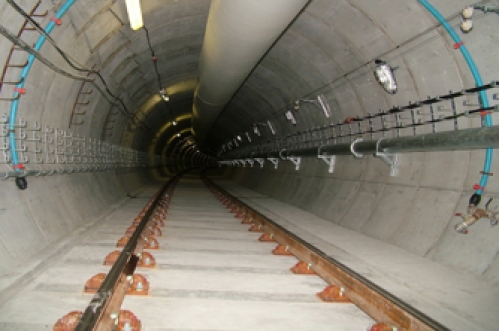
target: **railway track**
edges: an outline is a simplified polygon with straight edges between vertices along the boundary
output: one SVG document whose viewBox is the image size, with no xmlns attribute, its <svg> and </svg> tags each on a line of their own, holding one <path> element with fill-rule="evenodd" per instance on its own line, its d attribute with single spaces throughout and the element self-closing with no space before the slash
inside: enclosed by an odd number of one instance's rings
<svg viewBox="0 0 499 331">
<path fill-rule="evenodd" d="M 70 330 L 122 330 L 126 331 L 211 330 L 366 330 L 378 331 L 399 330 L 449 330 L 437 322 L 369 281 L 229 194 L 207 178 L 191 175 L 173 178 L 149 200 L 134 201 L 136 210 L 138 202 L 148 203 L 134 216 L 130 213 L 117 218 L 113 216 L 89 239 L 85 248 L 87 264 L 72 270 L 79 270 L 75 280 L 66 281 L 62 300 L 77 296 L 74 309 L 60 318 L 52 328 L 57 331 Z M 76 280 L 81 278 L 85 274 L 86 282 L 77 286 Z M 80 294 L 83 286 L 86 294 Z"/>
</svg>

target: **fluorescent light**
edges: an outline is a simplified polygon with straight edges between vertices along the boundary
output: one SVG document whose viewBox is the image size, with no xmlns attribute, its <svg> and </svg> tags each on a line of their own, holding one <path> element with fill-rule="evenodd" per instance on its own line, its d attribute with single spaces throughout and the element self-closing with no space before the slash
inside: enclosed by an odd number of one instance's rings
<svg viewBox="0 0 499 331">
<path fill-rule="evenodd" d="M 143 22 L 140 4 L 140 0 L 125 0 L 126 6 L 131 28 L 133 30 L 137 30 L 143 27 Z"/>
<path fill-rule="evenodd" d="M 164 89 L 163 89 L 159 91 L 160 96 L 162 97 L 165 102 L 168 102 L 169 100 L 169 98 Z"/>
</svg>

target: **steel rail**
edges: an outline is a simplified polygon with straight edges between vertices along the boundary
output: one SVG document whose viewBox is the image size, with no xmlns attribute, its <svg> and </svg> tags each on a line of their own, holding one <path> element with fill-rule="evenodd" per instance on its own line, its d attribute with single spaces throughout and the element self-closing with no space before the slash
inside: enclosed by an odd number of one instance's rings
<svg viewBox="0 0 499 331">
<path fill-rule="evenodd" d="M 254 222 L 259 222 L 264 231 L 272 235 L 275 240 L 281 245 L 288 246 L 291 253 L 301 260 L 311 263 L 311 267 L 317 274 L 328 282 L 345 288 L 345 295 L 361 309 L 376 320 L 384 322 L 388 321 L 403 330 L 427 330 L 450 331 L 450 329 L 419 310 L 371 281 L 337 260 L 329 256 L 324 252 L 296 235 L 230 194 L 212 181 L 204 173 L 203 178 L 206 183 L 244 208 L 251 214 Z"/>
<path fill-rule="evenodd" d="M 123 276 L 127 276 L 132 275 L 135 269 L 138 259 L 134 252 L 138 244 L 144 230 L 152 214 L 163 194 L 181 177 L 182 173 L 170 179 L 156 195 L 153 201 L 126 245 L 107 275 L 86 309 L 83 313 L 74 331 L 83 331 L 100 330 L 98 325 L 102 318 L 106 308 L 114 298 L 113 297 L 119 284 L 125 280 Z"/>
</svg>

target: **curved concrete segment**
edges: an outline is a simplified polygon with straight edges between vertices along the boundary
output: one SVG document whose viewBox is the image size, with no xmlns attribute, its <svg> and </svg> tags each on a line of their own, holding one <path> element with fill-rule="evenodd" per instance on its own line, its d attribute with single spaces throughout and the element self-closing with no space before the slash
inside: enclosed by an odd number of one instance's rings
<svg viewBox="0 0 499 331">
<path fill-rule="evenodd" d="M 290 135 L 312 130 L 432 97 L 476 86 L 472 75 L 457 46 L 438 26 L 438 22 L 418 1 L 326 0 L 291 1 L 141 0 L 143 14 L 157 62 L 153 62 L 144 31 L 131 31 L 123 1 L 106 0 L 98 1 L 76 1 L 50 34 L 59 47 L 81 65 L 99 70 L 111 90 L 151 131 L 140 129 L 94 88 L 61 75 L 36 60 L 24 84 L 25 94 L 20 95 L 18 117 L 27 121 L 27 128 L 20 128 L 18 146 L 26 145 L 24 166 L 33 172 L 38 167 L 57 169 L 58 164 L 49 162 L 55 155 L 35 152 L 37 146 L 45 150 L 45 128 L 58 128 L 77 135 L 158 155 L 169 166 L 165 169 L 134 169 L 27 177 L 28 189 L 19 191 L 12 178 L 0 181 L 0 288 L 9 288 L 16 279 L 30 279 L 48 262 L 44 258 L 62 253 L 68 242 L 126 198 L 138 204 L 140 199 L 133 199 L 143 188 L 191 166 L 209 164 L 209 156 L 223 152 L 222 145 L 233 151 L 279 139 L 282 148 Z M 236 167 L 219 168 L 226 178 L 249 189 L 247 199 L 273 199 L 294 218 L 296 207 L 314 219 L 303 219 L 300 226 L 318 236 L 334 238 L 341 250 L 378 261 L 379 256 L 397 256 L 397 265 L 414 271 L 414 278 L 436 277 L 432 270 L 442 270 L 440 278 L 434 278 L 436 285 L 445 282 L 461 287 L 456 299 L 476 303 L 477 308 L 488 304 L 472 300 L 475 288 L 496 290 L 499 285 L 499 227 L 482 218 L 465 235 L 455 232 L 454 225 L 463 220 L 454 213 L 464 213 L 483 170 L 484 150 L 408 153 L 399 156 L 398 176 L 392 178 L 389 167 L 380 157 L 337 155 L 332 173 L 328 164 L 314 156 L 302 158 L 298 171 L 290 159 L 276 159 L 276 165 L 265 159 Z M 471 1 L 431 0 L 431 4 L 447 19 L 472 55 L 485 84 L 499 79 L 497 31 L 499 22 L 497 14 L 476 9 L 472 18 L 473 28 L 467 35 L 459 31 L 461 12 Z M 0 97 L 0 174 L 10 169 L 10 151 L 3 150 L 7 132 L 2 115 L 9 113 L 14 88 L 28 54 L 11 48 L 13 43 L 0 36 L 0 69 L 5 69 Z M 409 135 L 480 127 L 480 115 L 395 131 L 362 134 L 365 141 Z M 26 20 L 4 1 L 0 3 L 0 23 L 31 45 L 39 39 L 39 32 L 23 29 Z M 17 1 L 26 12 L 34 12 L 40 25 L 45 28 L 65 1 L 32 1 Z M 374 78 L 375 60 L 380 58 L 394 68 L 399 91 L 388 95 Z M 497 208 L 499 161 L 495 158 L 480 208 L 492 197 L 491 208 Z M 39 51 L 54 65 L 79 76 L 47 41 Z M 431 120 L 428 106 L 402 115 L 401 124 Z M 472 93 L 456 100 L 457 111 L 475 110 L 479 101 Z M 435 104 L 435 117 L 451 115 L 451 102 Z M 166 103 L 159 95 L 155 64 L 170 102 Z M 498 105 L 499 88 L 487 91 L 491 106 Z M 330 108 L 329 118 L 315 101 L 320 94 Z M 354 248 L 347 238 L 367 238 Z M 431 298 L 443 298 L 448 295 L 435 288 Z M 486 309 L 472 318 L 487 320 Z M 499 0 L 485 2 L 490 9 L 499 6 Z M 336 142 L 349 145 L 353 141 L 345 136 Z M 332 225 L 327 230 L 314 226 L 315 222 Z M 463 278 L 470 280 L 469 289 L 462 285 Z M 295 124 L 284 114 L 291 110 Z M 43 157 L 44 164 L 35 164 L 36 157 Z M 42 131 L 31 131 L 39 121 Z M 492 114 L 493 123 L 499 121 L 497 113 Z M 199 137 L 197 147 L 192 131 Z M 9 315 L 0 310 L 1 319 Z M 11 297 L 2 291 L 0 298 Z M 386 125 L 397 120 L 389 117 Z M 372 121 L 379 128 L 383 123 Z M 349 233 L 344 238 L 337 233 Z"/>
</svg>

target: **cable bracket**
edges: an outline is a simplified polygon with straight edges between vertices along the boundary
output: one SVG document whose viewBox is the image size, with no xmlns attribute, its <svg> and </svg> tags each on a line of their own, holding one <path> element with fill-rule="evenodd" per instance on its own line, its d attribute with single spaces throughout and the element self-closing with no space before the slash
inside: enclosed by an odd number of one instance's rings
<svg viewBox="0 0 499 331">
<path fill-rule="evenodd" d="M 263 168 L 264 162 L 265 160 L 262 158 L 255 158 L 254 160 L 260 164 L 260 168 Z"/>
<path fill-rule="evenodd" d="M 329 173 L 333 173 L 334 171 L 336 160 L 336 156 L 334 155 L 321 155 L 321 149 L 323 146 L 321 145 L 318 149 L 318 153 L 317 157 L 322 160 L 329 166 L 328 171 Z"/>
<path fill-rule="evenodd" d="M 278 165 L 279 159 L 275 158 L 267 158 L 267 160 L 268 160 L 273 164 L 275 169 L 279 168 L 278 167 Z"/>
<path fill-rule="evenodd" d="M 393 177 L 397 177 L 399 173 L 399 171 L 398 154 L 394 153 L 385 153 L 380 150 L 379 145 L 381 141 L 386 138 L 380 138 L 376 143 L 376 148 L 375 157 L 378 157 L 382 159 L 386 164 L 390 166 L 390 176 Z"/>
</svg>

